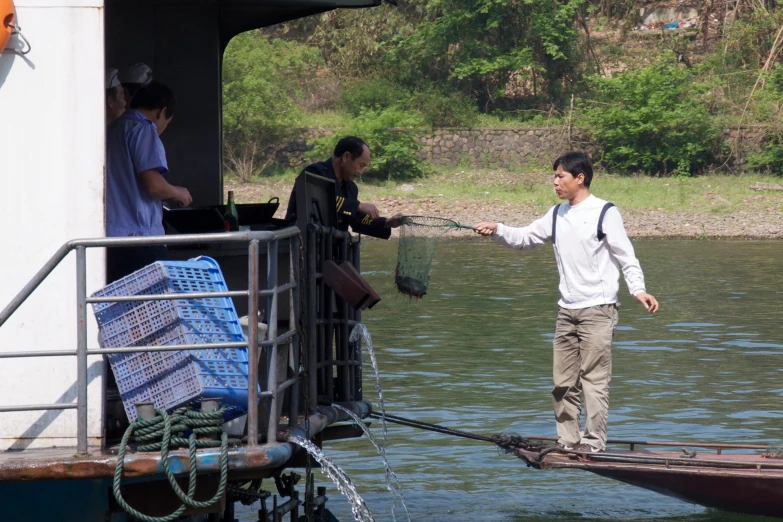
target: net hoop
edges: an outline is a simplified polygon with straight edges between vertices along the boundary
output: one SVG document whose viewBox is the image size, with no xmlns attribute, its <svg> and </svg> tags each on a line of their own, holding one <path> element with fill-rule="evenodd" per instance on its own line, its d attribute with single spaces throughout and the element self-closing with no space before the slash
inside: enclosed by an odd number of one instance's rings
<svg viewBox="0 0 783 522">
<path fill-rule="evenodd" d="M 427 227 L 442 228 L 458 228 L 461 226 L 455 221 L 450 219 L 438 217 L 413 215 L 415 216 L 401 216 L 401 226 Z"/>
</svg>

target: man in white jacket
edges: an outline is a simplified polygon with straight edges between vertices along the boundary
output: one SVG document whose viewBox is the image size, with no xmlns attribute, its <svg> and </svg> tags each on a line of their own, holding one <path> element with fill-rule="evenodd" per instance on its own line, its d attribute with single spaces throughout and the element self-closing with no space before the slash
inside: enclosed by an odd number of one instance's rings
<svg viewBox="0 0 783 522">
<path fill-rule="evenodd" d="M 568 202 L 554 206 L 542 217 L 526 227 L 516 228 L 497 223 L 482 222 L 476 225 L 477 231 L 513 248 L 530 249 L 552 240 L 560 277 L 560 296 L 554 343 L 553 367 L 554 387 L 552 392 L 559 444 L 562 449 L 591 452 L 603 451 L 606 446 L 609 387 L 611 376 L 611 346 L 618 317 L 619 267 L 622 269 L 629 291 L 653 315 L 659 308 L 657 300 L 646 292 L 643 273 L 625 229 L 619 210 L 611 204 L 591 194 L 592 166 L 584 153 L 571 152 L 560 157 L 554 163 L 554 188 L 559 198 Z M 583 390 L 585 397 L 585 428 L 580 430 L 581 401 L 580 394 Z"/>
</svg>

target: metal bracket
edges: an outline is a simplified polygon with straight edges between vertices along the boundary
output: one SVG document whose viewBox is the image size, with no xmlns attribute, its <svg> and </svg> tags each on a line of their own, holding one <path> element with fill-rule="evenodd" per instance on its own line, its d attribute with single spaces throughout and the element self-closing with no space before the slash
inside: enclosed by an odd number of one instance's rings
<svg viewBox="0 0 783 522">
<path fill-rule="evenodd" d="M 23 56 L 27 54 L 31 51 L 31 46 L 29 42 L 22 33 L 22 28 L 18 25 L 13 23 L 9 23 L 8 26 L 12 28 L 12 35 L 16 35 L 21 39 L 24 44 L 22 49 L 18 49 L 10 47 L 5 48 L 4 51 L 9 51 L 16 54 Z"/>
</svg>

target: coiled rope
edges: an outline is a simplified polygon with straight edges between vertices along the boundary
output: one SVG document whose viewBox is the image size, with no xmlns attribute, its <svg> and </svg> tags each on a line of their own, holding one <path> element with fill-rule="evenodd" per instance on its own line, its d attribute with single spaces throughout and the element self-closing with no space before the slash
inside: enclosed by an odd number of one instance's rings
<svg viewBox="0 0 783 522">
<path fill-rule="evenodd" d="M 128 513 L 144 522 L 170 522 L 176 519 L 188 508 L 208 508 L 218 503 L 226 489 L 228 470 L 228 436 L 222 429 L 224 409 L 206 413 L 193 411 L 188 408 L 180 408 L 170 415 L 163 409 L 156 409 L 157 416 L 152 419 L 137 419 L 126 429 L 120 444 L 113 482 L 113 493 L 120 507 Z M 127 448 L 132 436 L 135 442 L 144 443 L 137 448 L 138 451 L 160 451 L 162 464 L 169 483 L 182 504 L 177 510 L 168 515 L 161 517 L 148 516 L 131 507 L 122 497 L 120 486 Z M 220 478 L 218 488 L 214 496 L 206 501 L 197 501 L 194 497 L 196 487 L 197 467 L 197 448 L 221 447 L 220 464 Z M 171 472 L 168 459 L 170 450 L 180 447 L 189 447 L 189 480 L 187 494 L 179 487 L 175 475 Z M 221 433 L 221 440 L 197 439 L 198 435 L 212 435 Z M 184 432 L 191 430 L 189 437 L 185 439 Z"/>
</svg>

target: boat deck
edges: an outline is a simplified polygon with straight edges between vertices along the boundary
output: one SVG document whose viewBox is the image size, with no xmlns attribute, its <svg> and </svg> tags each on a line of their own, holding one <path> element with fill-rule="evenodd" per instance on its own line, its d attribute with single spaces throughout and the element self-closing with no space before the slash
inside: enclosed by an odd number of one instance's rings
<svg viewBox="0 0 783 522">
<path fill-rule="evenodd" d="M 596 470 L 609 469 L 624 469 L 630 466 L 682 473 L 706 474 L 719 473 L 760 476 L 779 478 L 783 477 L 783 460 L 769 458 L 758 454 L 731 454 L 697 451 L 693 457 L 686 457 L 683 452 L 650 450 L 628 450 L 608 448 L 605 452 L 581 456 L 569 455 L 555 452 L 547 454 L 540 463 L 542 469 L 570 468 Z M 524 460 L 536 458 L 537 453 L 517 450 L 518 456 Z"/>
<path fill-rule="evenodd" d="M 85 455 L 77 455 L 75 448 L 58 448 L 0 452 L 0 482 L 12 482 L 50 480 L 85 480 L 104 479 L 113 477 L 117 461 L 117 447 L 102 449 L 96 449 Z M 291 458 L 298 447 L 288 442 L 276 442 L 257 446 L 235 445 L 229 449 L 229 479 L 237 479 L 263 475 L 265 470 L 271 472 L 285 465 Z M 165 477 L 159 452 L 128 452 L 124 459 L 124 478 L 155 477 Z M 310 436 L 320 433 L 336 422 L 351 420 L 345 412 L 332 407 L 322 407 L 309 418 Z M 220 473 L 220 448 L 198 449 L 197 467 L 200 474 Z M 169 455 L 169 466 L 177 475 L 190 472 L 188 449 L 172 450 Z M 363 418 L 368 417 L 372 409 L 369 401 L 341 404 Z M 303 425 L 290 432 L 305 438 Z"/>
</svg>

